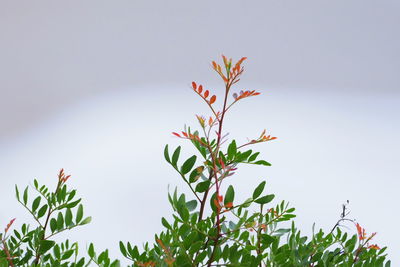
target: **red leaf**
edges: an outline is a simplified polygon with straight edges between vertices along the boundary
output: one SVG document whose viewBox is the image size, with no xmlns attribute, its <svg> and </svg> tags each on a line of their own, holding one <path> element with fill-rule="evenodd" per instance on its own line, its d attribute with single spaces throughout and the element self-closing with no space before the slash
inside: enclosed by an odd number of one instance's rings
<svg viewBox="0 0 400 267">
<path fill-rule="evenodd" d="M 209 103 L 212 104 L 216 101 L 216 97 L 217 96 L 213 95 L 210 100 Z"/>
<path fill-rule="evenodd" d="M 199 85 L 198 89 L 198 93 L 201 93 L 203 89 L 202 85 Z"/>
<path fill-rule="evenodd" d="M 193 89 L 196 90 L 197 86 L 195 82 L 193 80 L 192 85 Z"/>
<path fill-rule="evenodd" d="M 233 207 L 233 203 L 232 202 L 228 202 L 225 206 L 225 208 L 229 209 Z"/>
<path fill-rule="evenodd" d="M 187 133 L 182 131 L 182 134 L 186 137 L 188 137 L 188 134 Z"/>
<path fill-rule="evenodd" d="M 181 137 L 178 133 L 174 132 L 171 133 L 178 137 Z"/>
<path fill-rule="evenodd" d="M 207 89 L 204 93 L 204 98 L 207 98 L 209 96 L 209 92 Z"/>
<path fill-rule="evenodd" d="M 13 224 L 16 219 L 17 218 L 15 218 L 11 220 L 7 225 L 5 229 L 5 233 L 7 233 L 7 232 L 10 228 L 12 224 Z"/>
</svg>

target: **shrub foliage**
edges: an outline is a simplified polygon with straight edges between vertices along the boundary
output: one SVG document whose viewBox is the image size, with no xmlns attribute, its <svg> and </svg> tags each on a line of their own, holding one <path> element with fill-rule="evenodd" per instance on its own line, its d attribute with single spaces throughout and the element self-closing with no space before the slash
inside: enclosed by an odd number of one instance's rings
<svg viewBox="0 0 400 267">
<path fill-rule="evenodd" d="M 211 115 L 205 116 L 196 115 L 199 126 L 197 131 L 187 127 L 182 131 L 172 133 L 178 138 L 193 145 L 195 154 L 187 158 L 181 157 L 181 146 L 172 149 L 168 144 L 164 150 L 164 158 L 191 191 L 190 195 L 185 195 L 176 189 L 168 194 L 168 200 L 172 208 L 172 216 L 160 219 L 165 230 L 155 235 L 154 243 L 140 246 L 120 241 L 119 248 L 122 256 L 129 260 L 131 266 L 289 266 L 390 266 L 390 261 L 386 260 L 385 249 L 371 243 L 375 233 L 369 234 L 355 221 L 348 218 L 347 203 L 343 205 L 340 218 L 330 231 L 314 230 L 312 236 L 303 236 L 293 221 L 295 209 L 284 200 L 278 201 L 268 189 L 266 181 L 262 181 L 245 200 L 235 198 L 236 189 L 230 184 L 237 168 L 244 164 L 271 166 L 269 162 L 259 157 L 260 153 L 252 150 L 255 144 L 271 142 L 276 139 L 264 131 L 252 140 L 242 144 L 233 139 L 228 139 L 223 127 L 226 115 L 234 105 L 246 99 L 261 94 L 251 90 L 233 92 L 233 86 L 239 81 L 244 69 L 242 65 L 246 58 L 242 58 L 236 63 L 222 55 L 223 61 L 222 66 L 213 61 L 212 68 L 223 81 L 224 87 L 221 99 L 200 84 L 192 82 L 191 88 L 209 108 Z M 54 237 L 66 231 L 90 223 L 91 217 L 84 217 L 82 201 L 77 197 L 75 189 L 68 188 L 67 182 L 70 177 L 61 170 L 58 175 L 56 188 L 52 190 L 34 179 L 33 188 L 26 187 L 23 191 L 16 186 L 16 199 L 32 217 L 36 224 L 23 223 L 20 228 L 13 228 L 14 219 L 9 222 L 0 236 L 0 266 L 64 266 L 79 267 L 93 265 L 108 267 L 121 265 L 120 260 L 110 259 L 108 251 L 96 252 L 94 245 L 90 244 L 86 252 L 80 254 L 78 244 L 69 241 L 61 242 L 54 241 Z"/>
</svg>

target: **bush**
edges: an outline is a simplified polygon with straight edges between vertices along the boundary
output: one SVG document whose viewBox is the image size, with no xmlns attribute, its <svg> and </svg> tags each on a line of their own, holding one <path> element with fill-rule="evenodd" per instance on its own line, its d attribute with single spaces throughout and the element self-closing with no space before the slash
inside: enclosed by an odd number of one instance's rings
<svg viewBox="0 0 400 267">
<path fill-rule="evenodd" d="M 283 200 L 272 206 L 275 195 L 267 191 L 266 181 L 262 181 L 246 200 L 235 200 L 235 188 L 229 183 L 237 168 L 243 164 L 270 166 L 269 162 L 259 158 L 259 153 L 249 148 L 256 144 L 269 142 L 276 139 L 264 131 L 257 137 L 244 144 L 239 144 L 234 140 L 229 140 L 223 131 L 225 115 L 233 106 L 247 98 L 259 95 L 257 91 L 243 91 L 232 94 L 232 86 L 238 82 L 243 71 L 242 64 L 246 58 L 242 58 L 234 64 L 223 55 L 223 66 L 212 61 L 212 67 L 224 82 L 224 94 L 217 108 L 217 96 L 201 86 L 192 81 L 192 89 L 210 109 L 211 117 L 197 116 L 200 131 L 189 128 L 173 135 L 193 145 L 196 151 L 191 157 L 182 159 L 180 146 L 172 150 L 167 144 L 164 150 L 165 159 L 190 189 L 191 195 L 187 196 L 176 189 L 167 196 L 173 210 L 172 219 L 160 218 L 165 230 L 156 235 L 153 245 L 146 243 L 143 248 L 127 243 L 119 242 L 120 253 L 131 262 L 131 266 L 390 266 L 390 261 L 386 260 L 385 249 L 370 243 L 375 233 L 369 235 L 358 223 L 348 218 L 347 203 L 343 205 L 340 218 L 330 231 L 314 231 L 311 237 L 303 236 L 293 221 L 295 209 Z M 54 241 L 54 237 L 65 231 L 88 224 L 92 217 L 84 217 L 82 201 L 76 195 L 76 189 L 68 189 L 67 182 L 70 177 L 61 170 L 58 175 L 56 189 L 51 190 L 34 179 L 34 197 L 27 186 L 22 192 L 16 185 L 16 198 L 35 220 L 36 225 L 22 224 L 21 229 L 11 229 L 15 219 L 11 220 L 1 237 L 0 266 L 87 266 L 92 264 L 100 266 L 120 266 L 120 261 L 110 259 L 107 250 L 97 254 L 93 244 L 88 246 L 87 256 L 80 257 L 78 244 L 68 241 L 58 243 Z M 344 224 L 354 226 L 355 233 L 342 230 Z"/>
</svg>

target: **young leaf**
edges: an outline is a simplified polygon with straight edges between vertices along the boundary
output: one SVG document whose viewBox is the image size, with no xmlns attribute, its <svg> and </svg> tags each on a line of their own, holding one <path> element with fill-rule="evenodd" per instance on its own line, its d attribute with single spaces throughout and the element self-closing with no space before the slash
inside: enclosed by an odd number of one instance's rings
<svg viewBox="0 0 400 267">
<path fill-rule="evenodd" d="M 266 182 L 264 181 L 260 183 L 256 188 L 253 193 L 252 198 L 255 199 L 260 196 L 264 189 Z"/>
<path fill-rule="evenodd" d="M 181 168 L 181 172 L 183 175 L 188 173 L 193 167 L 196 161 L 197 157 L 195 155 L 191 157 L 184 162 Z"/>
<path fill-rule="evenodd" d="M 88 217 L 86 217 L 80 224 L 80 225 L 84 225 L 90 223 L 92 219 L 90 216 Z"/>
</svg>

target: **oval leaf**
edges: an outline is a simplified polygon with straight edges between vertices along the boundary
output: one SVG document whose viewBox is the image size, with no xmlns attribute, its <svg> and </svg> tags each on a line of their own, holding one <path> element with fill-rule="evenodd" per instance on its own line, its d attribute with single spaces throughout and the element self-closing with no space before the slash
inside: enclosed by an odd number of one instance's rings
<svg viewBox="0 0 400 267">
<path fill-rule="evenodd" d="M 262 182 L 258 185 L 254 191 L 252 196 L 253 198 L 254 199 L 255 199 L 260 196 L 264 189 L 266 182 L 264 181 Z"/>
<path fill-rule="evenodd" d="M 275 195 L 273 194 L 269 194 L 271 195 L 267 195 L 260 198 L 254 201 L 257 203 L 260 204 L 265 204 L 270 202 L 274 199 Z"/>
<path fill-rule="evenodd" d="M 230 185 L 227 190 L 227 191 L 225 195 L 224 204 L 227 205 L 229 203 L 233 203 L 235 194 L 234 189 L 232 185 Z"/>
<path fill-rule="evenodd" d="M 195 155 L 191 157 L 184 162 L 181 168 L 181 173 L 183 174 L 187 174 L 193 167 L 196 161 L 197 157 Z"/>
</svg>

